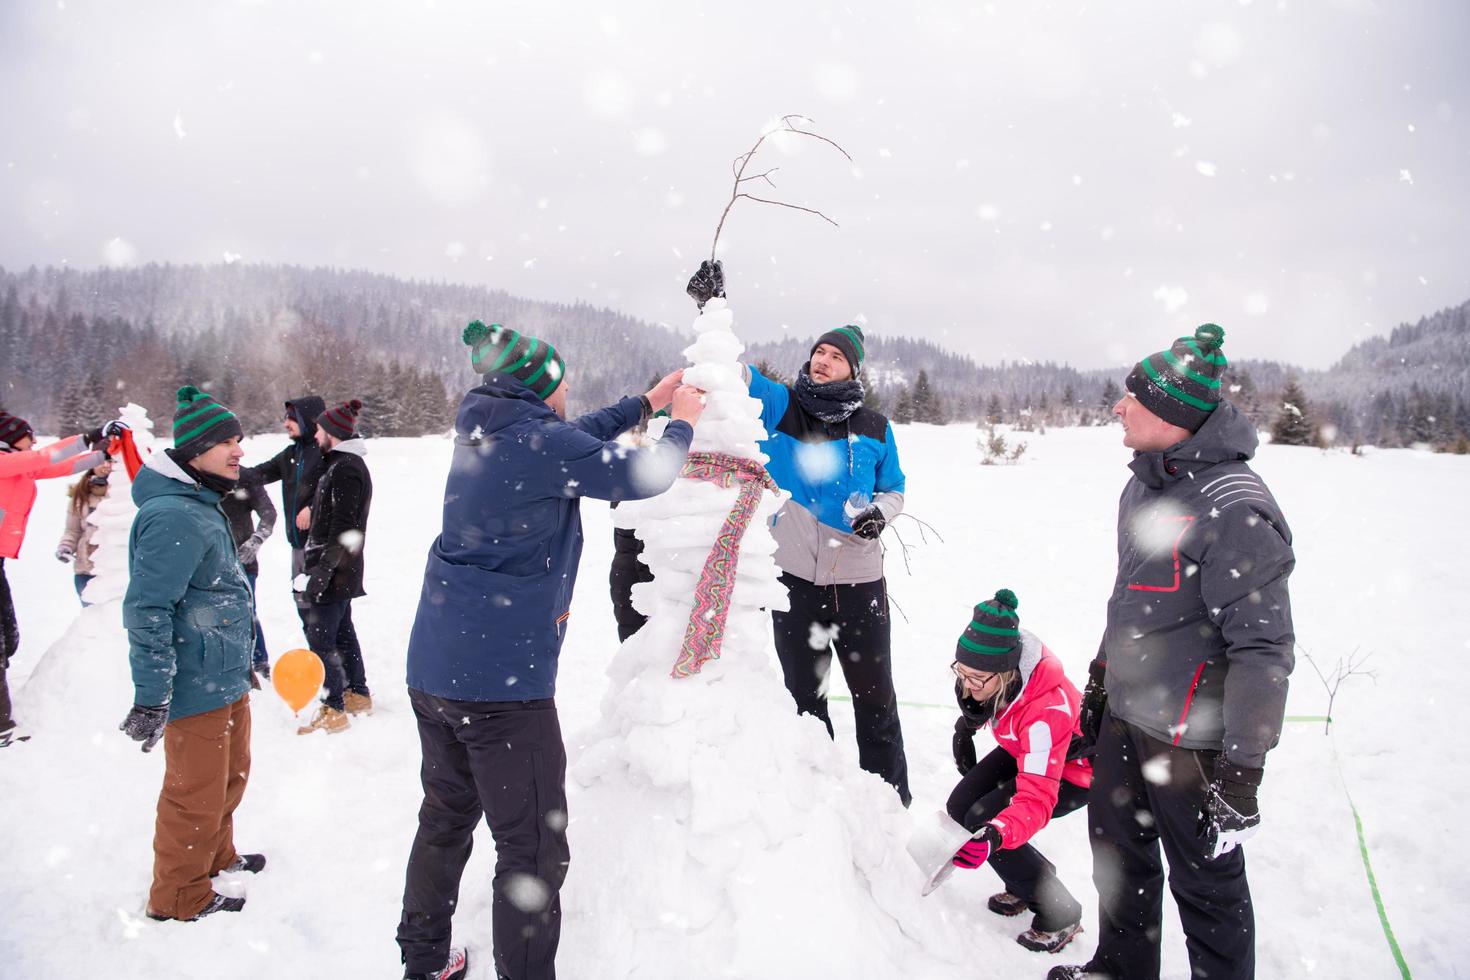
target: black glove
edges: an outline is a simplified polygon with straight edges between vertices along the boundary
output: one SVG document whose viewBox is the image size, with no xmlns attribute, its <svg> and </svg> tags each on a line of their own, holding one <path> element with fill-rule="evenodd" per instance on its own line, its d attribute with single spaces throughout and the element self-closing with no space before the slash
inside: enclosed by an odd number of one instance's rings
<svg viewBox="0 0 1470 980">
<path fill-rule="evenodd" d="M 690 279 L 685 291 L 694 299 L 701 310 L 710 298 L 725 298 L 725 286 L 721 260 L 715 260 L 714 262 L 702 261 L 699 269 Z"/>
<path fill-rule="evenodd" d="M 1079 724 L 1083 738 L 1091 745 L 1095 745 L 1101 732 L 1102 719 L 1107 706 L 1107 697 L 1105 685 L 1105 662 L 1096 659 L 1089 665 L 1089 678 L 1082 697 Z"/>
<path fill-rule="evenodd" d="M 853 533 L 858 537 L 869 540 L 876 540 L 887 525 L 886 518 L 880 508 L 874 505 L 859 513 L 852 521 Z"/>
<path fill-rule="evenodd" d="M 125 431 L 130 431 L 130 425 L 120 420 L 112 420 L 83 434 L 83 439 L 88 447 L 92 448 L 113 438 L 119 436 Z"/>
<path fill-rule="evenodd" d="M 69 545 L 63 544 L 56 549 L 55 556 L 57 560 L 64 563 L 71 562 L 75 556 L 75 551 L 73 547 Z"/>
<path fill-rule="evenodd" d="M 1238 766 L 1228 762 L 1221 756 L 1215 767 L 1215 777 L 1208 790 L 1206 806 L 1201 814 L 1200 834 L 1204 841 L 1206 853 L 1210 858 L 1217 858 L 1254 836 L 1259 827 L 1260 821 L 1257 792 L 1263 777 L 1263 769 Z"/>
<path fill-rule="evenodd" d="M 242 565 L 247 565 L 255 561 L 259 549 L 264 542 L 256 531 L 247 540 L 239 545 L 237 549 L 238 558 Z"/>
<path fill-rule="evenodd" d="M 960 774 L 965 776 L 978 762 L 974 739 L 974 731 L 962 715 L 955 723 L 952 741 L 952 750 L 955 763 Z"/>
<path fill-rule="evenodd" d="M 118 727 L 132 739 L 143 743 L 141 750 L 148 753 L 163 736 L 169 713 L 167 705 L 152 707 L 134 704 L 124 720 Z"/>
</svg>

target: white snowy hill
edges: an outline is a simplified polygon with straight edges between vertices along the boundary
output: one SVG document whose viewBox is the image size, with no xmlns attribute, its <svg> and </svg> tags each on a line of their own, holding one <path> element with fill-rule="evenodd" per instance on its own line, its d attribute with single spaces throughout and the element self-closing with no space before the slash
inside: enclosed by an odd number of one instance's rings
<svg viewBox="0 0 1470 980">
<path fill-rule="evenodd" d="M 35 738 L 1 752 L 0 977 L 222 978 L 288 975 L 399 976 L 394 927 L 419 797 L 417 740 L 403 685 L 404 650 L 450 453 L 443 439 L 379 440 L 370 449 L 376 496 L 367 542 L 368 595 L 355 610 L 378 710 L 342 736 L 297 738 L 291 713 L 270 691 L 254 697 L 253 777 L 236 822 L 239 846 L 269 854 L 266 873 L 220 886 L 249 894 L 246 911 L 189 925 L 152 923 L 143 917 L 162 754 L 144 755 L 116 729 L 132 698 L 116 604 L 79 611 L 68 568 L 50 557 L 63 523 L 65 485 L 43 483 L 22 557 L 7 564 L 24 638 L 10 675 L 18 716 Z M 1470 843 L 1459 828 L 1466 801 L 1459 718 L 1470 671 L 1470 618 L 1464 598 L 1470 459 L 1401 450 L 1352 455 L 1265 446 L 1257 462 L 1294 528 L 1299 564 L 1291 583 L 1300 645 L 1326 670 L 1355 650 L 1371 653 L 1377 681 L 1354 677 L 1339 692 L 1331 738 L 1319 722 L 1293 721 L 1268 759 L 1261 835 L 1249 847 L 1262 977 L 1381 977 L 1399 975 L 1368 881 L 1348 793 L 1356 806 L 1387 918 L 1409 968 L 1423 978 L 1464 975 L 1470 944 L 1455 923 L 1470 903 Z M 1040 977 L 1056 959 L 1025 952 L 1012 939 L 1025 923 L 992 916 L 983 905 L 998 883 L 992 872 L 959 873 L 934 896 L 879 905 L 858 890 L 771 871 L 741 881 L 718 936 L 742 936 L 741 966 L 685 943 L 680 955 L 609 973 L 607 954 L 629 923 L 595 911 L 625 893 L 628 908 L 654 915 L 669 869 L 639 863 L 673 815 L 652 813 L 612 850 L 600 819 L 626 821 L 635 798 L 609 799 L 609 781 L 595 779 L 608 668 L 618 651 L 606 589 L 612 527 L 606 507 L 584 505 L 587 543 L 557 695 L 570 755 L 571 860 L 559 970 L 565 978 L 811 977 L 815 963 L 852 977 Z M 981 467 L 973 428 L 902 426 L 896 436 L 909 480 L 908 509 L 944 535 L 924 546 L 910 521 L 896 528 L 913 548 L 907 572 L 894 531 L 887 532 L 897 680 L 917 816 L 941 806 L 956 777 L 948 751 L 953 711 L 947 663 L 974 601 L 1004 585 L 1018 592 L 1024 625 L 1045 639 L 1079 682 L 1096 647 L 1113 570 L 1115 509 L 1127 458 L 1116 427 L 1026 434 L 1029 447 L 1019 466 Z M 1084 815 L 1050 825 L 1037 841 L 1087 907 L 1084 933 L 1059 961 L 1085 959 L 1096 938 Z M 491 840 L 482 828 L 464 883 L 455 940 L 471 945 L 475 979 L 489 978 Z M 304 643 L 288 592 L 287 551 L 280 530 L 261 552 L 262 619 L 272 655 Z M 855 935 L 886 907 L 909 938 L 960 937 L 963 945 L 905 962 L 902 951 L 854 966 L 845 957 Z M 1293 678 L 1289 715 L 1323 715 L 1323 688 L 1303 657 Z M 875 787 L 848 800 L 874 802 L 850 824 L 891 822 L 891 791 L 858 773 Z M 1171 906 L 1165 916 L 1165 976 L 1187 977 L 1183 943 Z M 849 708 L 836 704 L 836 755 L 856 774 Z M 800 828 L 813 848 L 861 838 L 836 825 Z M 249 462 L 277 449 L 283 436 L 249 440 Z M 810 927 L 769 929 L 773 942 L 761 949 L 762 920 Z M 731 730 L 728 740 L 761 738 L 762 732 Z"/>
</svg>

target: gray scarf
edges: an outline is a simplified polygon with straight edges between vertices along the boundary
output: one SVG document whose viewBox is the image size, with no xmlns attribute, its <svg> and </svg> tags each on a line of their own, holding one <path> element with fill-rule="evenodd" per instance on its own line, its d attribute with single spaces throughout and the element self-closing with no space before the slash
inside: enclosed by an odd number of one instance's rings
<svg viewBox="0 0 1470 980">
<path fill-rule="evenodd" d="M 810 414 L 827 423 L 837 423 L 845 421 L 858 409 L 862 407 L 865 393 L 862 383 L 855 379 L 818 384 L 810 377 L 807 367 L 803 365 L 793 386 L 795 396 L 800 406 Z"/>
</svg>

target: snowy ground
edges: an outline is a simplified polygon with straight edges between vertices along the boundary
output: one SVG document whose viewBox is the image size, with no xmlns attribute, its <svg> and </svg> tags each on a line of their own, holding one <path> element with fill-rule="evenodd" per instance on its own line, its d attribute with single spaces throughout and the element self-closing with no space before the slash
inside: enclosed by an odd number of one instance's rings
<svg viewBox="0 0 1470 980">
<path fill-rule="evenodd" d="M 0 977 L 246 977 L 324 971 L 351 977 L 398 977 L 394 926 L 418 802 L 418 747 L 403 685 L 404 657 L 426 547 L 435 533 L 448 448 L 433 439 L 376 441 L 369 457 L 376 490 L 367 546 L 369 596 L 355 610 L 379 711 L 340 737 L 297 738 L 291 712 L 271 693 L 254 697 L 253 777 L 237 819 L 237 843 L 271 858 L 266 874 L 224 886 L 250 894 L 248 910 L 195 925 L 156 924 L 142 918 L 162 754 L 143 755 L 115 729 L 131 700 L 115 606 L 78 613 L 69 572 L 50 556 L 63 523 L 63 484 L 43 484 L 22 559 L 7 564 L 24 638 L 10 675 L 19 717 L 36 738 L 0 754 L 0 822 L 6 842 L 0 884 Z M 1301 649 L 1327 668 L 1355 649 L 1372 653 L 1377 680 L 1354 679 L 1339 694 L 1333 738 L 1319 724 L 1293 722 L 1268 761 L 1262 834 L 1249 848 L 1262 977 L 1383 977 L 1397 974 L 1369 891 L 1346 793 L 1357 803 L 1386 910 L 1410 968 L 1424 978 L 1466 975 L 1470 940 L 1453 924 L 1470 904 L 1470 839 L 1456 832 L 1465 801 L 1454 720 L 1470 673 L 1462 556 L 1469 551 L 1470 459 L 1403 451 L 1348 455 L 1266 446 L 1258 461 L 1296 533 L 1299 565 L 1291 585 Z M 1024 624 L 1058 651 L 1079 683 L 1095 649 L 1112 576 L 1116 499 L 1127 473 L 1116 427 L 1026 435 L 1029 451 L 1015 467 L 981 467 L 970 427 L 899 427 L 910 513 L 935 525 L 945 542 L 922 545 L 914 523 L 897 529 L 914 548 L 907 573 L 890 531 L 889 583 L 898 616 L 893 649 L 917 814 L 940 806 L 953 783 L 948 662 L 973 602 L 1003 585 L 1019 593 Z M 562 667 L 558 700 L 574 766 L 580 733 L 596 719 L 615 636 L 605 585 L 612 538 L 605 506 L 586 504 L 587 547 Z M 997 879 L 985 871 L 958 875 L 944 888 L 969 897 L 967 967 L 952 975 L 1040 976 L 1054 960 L 1025 952 L 1011 941 L 1021 925 L 983 911 Z M 600 978 L 596 924 L 579 912 L 579 895 L 607 891 L 605 856 L 578 848 L 578 824 L 599 816 L 581 809 L 575 780 L 569 783 L 573 861 L 563 900 L 567 916 L 558 968 L 566 978 Z M 1089 955 L 1095 938 L 1084 815 L 1050 825 L 1037 841 L 1088 908 L 1085 932 L 1063 960 Z M 490 978 L 488 881 L 494 850 L 483 827 L 466 877 L 456 935 L 478 959 L 471 977 Z M 262 550 L 261 615 L 273 655 L 304 643 L 288 594 L 287 548 L 279 532 Z M 1322 715 L 1323 689 L 1303 659 L 1294 677 L 1289 714 Z M 1187 977 L 1182 938 L 1172 908 L 1165 912 L 1165 975 Z M 721 976 L 721 963 L 666 963 L 640 977 Z M 825 898 L 819 881 L 808 894 L 772 893 L 796 917 Z M 837 704 L 838 746 L 855 763 L 849 708 Z M 261 460 L 282 441 L 272 437 L 250 441 L 248 461 Z M 810 942 L 840 948 L 844 931 L 828 924 Z M 823 908 L 819 922 L 842 923 L 842 909 Z"/>
</svg>

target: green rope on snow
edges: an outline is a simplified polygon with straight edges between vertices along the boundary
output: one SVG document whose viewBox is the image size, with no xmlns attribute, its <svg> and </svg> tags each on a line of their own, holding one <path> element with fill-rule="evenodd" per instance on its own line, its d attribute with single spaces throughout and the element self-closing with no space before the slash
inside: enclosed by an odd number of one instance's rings
<svg viewBox="0 0 1470 980">
<path fill-rule="evenodd" d="M 1386 938 L 1394 959 L 1404 980 L 1411 980 L 1411 974 L 1389 922 L 1386 911 L 1370 861 L 1361 818 L 1344 783 L 1344 792 L 1354 819 L 1361 857 L 1374 903 Z"/>
</svg>

